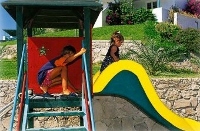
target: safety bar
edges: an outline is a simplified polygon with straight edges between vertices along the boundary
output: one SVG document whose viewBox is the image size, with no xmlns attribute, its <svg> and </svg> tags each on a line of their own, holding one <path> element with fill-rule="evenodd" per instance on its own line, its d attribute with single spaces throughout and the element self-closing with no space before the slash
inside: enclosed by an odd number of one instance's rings
<svg viewBox="0 0 200 131">
<path fill-rule="evenodd" d="M 18 74 L 17 85 L 15 93 L 13 106 L 11 120 L 10 119 L 10 124 L 9 131 L 12 131 L 13 129 L 14 120 L 15 114 L 16 109 L 18 100 L 18 96 L 20 88 L 22 75 L 23 69 L 23 67 L 24 63 L 23 65 L 24 59 L 26 56 L 26 44 L 23 45 L 23 50 L 22 51 L 20 65 Z"/>
<path fill-rule="evenodd" d="M 25 71 L 23 79 L 22 90 L 22 92 L 20 98 L 20 104 L 19 108 L 20 106 L 18 116 L 18 121 L 17 125 L 16 130 L 19 131 L 21 130 L 21 126 L 23 113 L 24 108 L 25 94 L 26 96 L 25 91 L 27 90 L 26 86 L 27 72 Z"/>
<path fill-rule="evenodd" d="M 82 95 L 83 98 L 81 99 L 85 101 L 81 103 L 85 104 L 84 105 L 83 109 L 85 109 L 86 113 L 86 115 L 87 123 L 84 124 L 88 125 L 88 131 L 92 131 L 91 120 L 91 114 L 90 116 L 88 101 L 89 101 L 88 98 L 88 94 L 86 86 L 86 81 L 85 72 L 83 71 L 82 75 L 82 79 L 83 87 L 82 91 L 83 97 Z"/>
<path fill-rule="evenodd" d="M 90 115 L 91 119 L 92 131 L 95 131 L 94 116 L 92 105 L 92 100 L 91 93 L 90 89 L 91 89 L 88 76 L 88 72 L 86 59 L 86 55 L 84 52 L 83 57 L 83 61 L 85 73 L 86 81 L 86 87 L 88 96 L 89 104 L 88 102 L 89 106 Z"/>
</svg>

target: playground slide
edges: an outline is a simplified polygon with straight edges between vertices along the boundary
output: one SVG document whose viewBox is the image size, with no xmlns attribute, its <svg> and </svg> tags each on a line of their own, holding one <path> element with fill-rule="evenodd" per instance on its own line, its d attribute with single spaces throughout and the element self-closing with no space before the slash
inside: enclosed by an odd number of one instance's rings
<svg viewBox="0 0 200 131">
<path fill-rule="evenodd" d="M 159 98 L 146 72 L 144 68 L 139 64 L 133 61 L 127 60 L 121 60 L 119 61 L 114 63 L 109 66 L 100 74 L 98 71 L 93 78 L 93 89 L 94 95 L 109 95 L 118 96 L 128 100 L 130 102 L 135 105 L 139 108 L 151 118 L 165 127 L 170 130 L 175 130 L 196 131 L 200 131 L 200 122 L 190 119 L 179 116 L 168 109 Z"/>
</svg>

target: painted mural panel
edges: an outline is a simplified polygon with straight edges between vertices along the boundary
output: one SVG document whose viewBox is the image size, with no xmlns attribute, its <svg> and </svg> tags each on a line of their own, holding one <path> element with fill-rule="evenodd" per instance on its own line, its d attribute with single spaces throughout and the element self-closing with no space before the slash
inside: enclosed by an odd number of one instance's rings
<svg viewBox="0 0 200 131">
<path fill-rule="evenodd" d="M 37 74 L 40 68 L 48 61 L 60 55 L 63 48 L 64 47 L 68 45 L 71 45 L 75 47 L 76 51 L 80 50 L 82 46 L 82 39 L 84 38 L 76 38 L 78 37 L 70 38 L 53 38 L 29 37 L 28 40 L 28 81 L 29 81 L 28 85 L 29 89 L 32 89 L 35 94 L 41 94 L 42 92 L 39 87 L 39 85 L 37 81 Z M 73 85 L 79 89 L 81 89 L 82 81 L 82 64 L 81 59 L 78 59 L 68 66 L 68 77 Z M 61 93 L 62 89 L 61 85 L 56 85 L 58 86 L 52 87 L 49 89 L 49 93 Z"/>
</svg>

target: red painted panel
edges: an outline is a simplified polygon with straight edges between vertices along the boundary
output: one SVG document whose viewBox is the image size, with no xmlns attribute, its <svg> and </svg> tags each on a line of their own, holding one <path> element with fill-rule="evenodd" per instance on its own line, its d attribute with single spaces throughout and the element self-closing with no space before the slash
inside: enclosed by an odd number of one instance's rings
<svg viewBox="0 0 200 131">
<path fill-rule="evenodd" d="M 41 94 L 42 92 L 39 87 L 37 80 L 37 74 L 40 68 L 47 62 L 57 56 L 59 56 L 64 46 L 69 45 L 71 45 L 75 47 L 78 53 L 82 46 L 82 37 L 62 38 L 63 37 L 57 38 L 52 37 L 47 38 L 35 37 L 29 37 L 28 40 L 28 85 L 29 89 L 32 89 L 35 94 Z M 81 85 L 82 79 L 81 81 L 82 69 L 82 64 L 81 57 L 74 62 L 68 66 L 68 75 L 69 79 L 71 82 L 77 89 L 81 89 Z M 61 85 L 56 85 L 58 86 L 52 87 L 49 90 L 50 93 L 60 93 L 62 92 L 62 88 Z M 44 49 L 46 54 L 41 54 L 40 52 L 42 48 Z"/>
</svg>

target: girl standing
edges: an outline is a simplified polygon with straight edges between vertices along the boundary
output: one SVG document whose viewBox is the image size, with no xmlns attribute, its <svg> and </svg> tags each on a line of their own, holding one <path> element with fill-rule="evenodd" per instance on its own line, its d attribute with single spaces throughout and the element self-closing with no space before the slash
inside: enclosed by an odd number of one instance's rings
<svg viewBox="0 0 200 131">
<path fill-rule="evenodd" d="M 101 72 L 109 65 L 114 62 L 118 61 L 120 59 L 119 52 L 119 48 L 122 44 L 124 42 L 124 38 L 122 34 L 121 35 L 119 31 L 116 31 L 112 34 L 110 42 L 110 46 L 106 55 L 103 61 L 101 66 L 100 71 Z"/>
</svg>

